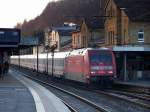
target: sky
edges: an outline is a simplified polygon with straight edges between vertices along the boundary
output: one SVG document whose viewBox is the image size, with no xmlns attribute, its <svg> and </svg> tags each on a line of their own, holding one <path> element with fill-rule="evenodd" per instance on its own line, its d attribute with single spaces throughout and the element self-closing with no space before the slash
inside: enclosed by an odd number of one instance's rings
<svg viewBox="0 0 150 112">
<path fill-rule="evenodd" d="M 0 0 L 0 28 L 13 28 L 18 22 L 22 23 L 25 19 L 28 21 L 35 18 L 36 16 L 40 15 L 46 6 L 50 1 L 58 1 L 56 0 Z"/>
</svg>

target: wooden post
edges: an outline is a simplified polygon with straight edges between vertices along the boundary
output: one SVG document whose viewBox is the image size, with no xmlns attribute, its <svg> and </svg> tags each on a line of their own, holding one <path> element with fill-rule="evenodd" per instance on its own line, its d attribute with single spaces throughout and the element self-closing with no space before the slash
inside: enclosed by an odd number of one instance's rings
<svg viewBox="0 0 150 112">
<path fill-rule="evenodd" d="M 124 81 L 127 81 L 127 55 L 128 54 L 124 53 Z"/>
<path fill-rule="evenodd" d="M 47 70 L 46 68 L 47 71 L 46 71 L 48 75 L 48 49 L 47 50 Z"/>
<path fill-rule="evenodd" d="M 54 72 L 53 74 L 54 70 L 54 49 L 52 52 L 52 78 L 53 76 Z"/>
</svg>

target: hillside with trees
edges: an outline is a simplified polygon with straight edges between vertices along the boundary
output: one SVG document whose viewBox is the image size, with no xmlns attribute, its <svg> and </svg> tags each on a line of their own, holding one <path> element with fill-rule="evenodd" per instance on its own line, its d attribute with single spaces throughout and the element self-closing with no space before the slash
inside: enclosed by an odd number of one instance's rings
<svg viewBox="0 0 150 112">
<path fill-rule="evenodd" d="M 64 22 L 69 20 L 72 19 L 87 18 L 91 18 L 94 16 L 95 16 L 99 15 L 100 1 L 101 0 L 60 0 L 62 1 L 54 2 L 50 2 L 46 7 L 41 14 L 34 19 L 27 22 L 26 20 L 22 23 L 24 24 L 18 24 L 15 26 L 22 29 L 22 35 L 25 36 L 32 36 L 41 35 L 42 37 L 42 33 L 45 28 L 53 26 L 57 26 L 64 23 Z"/>
</svg>

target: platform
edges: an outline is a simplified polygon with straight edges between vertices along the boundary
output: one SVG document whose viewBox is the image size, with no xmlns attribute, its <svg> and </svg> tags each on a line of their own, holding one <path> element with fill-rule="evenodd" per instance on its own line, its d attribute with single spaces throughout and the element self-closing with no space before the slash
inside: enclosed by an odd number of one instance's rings
<svg viewBox="0 0 150 112">
<path fill-rule="evenodd" d="M 0 79 L 0 112 L 36 112 L 36 108 L 35 105 L 34 100 L 28 89 L 20 82 L 10 75 L 8 74 L 9 75 L 5 75 L 3 79 Z"/>
<path fill-rule="evenodd" d="M 119 84 L 123 85 L 134 86 L 138 87 L 149 88 L 150 90 L 150 80 L 138 80 L 140 81 L 136 80 L 138 81 L 129 81 L 125 82 L 119 81 L 115 81 L 115 84 Z"/>
<path fill-rule="evenodd" d="M 138 80 L 136 81 L 130 81 L 126 82 L 116 81 L 114 87 L 117 88 L 126 89 L 132 91 L 140 93 L 139 92 L 141 93 L 150 94 L 150 81 L 148 80 Z"/>
<path fill-rule="evenodd" d="M 47 89 L 39 84 L 23 76 L 24 74 L 21 72 L 14 70 L 11 69 L 10 71 L 9 69 L 9 73 L 17 79 L 27 87 L 31 93 L 33 97 L 37 112 L 70 112 L 70 111 L 66 105 L 57 97 L 51 92 Z M 27 110 L 26 112 L 28 112 Z"/>
</svg>

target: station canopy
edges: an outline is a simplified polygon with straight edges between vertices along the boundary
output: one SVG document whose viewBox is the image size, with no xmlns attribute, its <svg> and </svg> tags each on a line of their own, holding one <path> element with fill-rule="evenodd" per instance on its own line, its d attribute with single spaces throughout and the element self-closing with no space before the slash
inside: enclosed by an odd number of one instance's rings
<svg viewBox="0 0 150 112">
<path fill-rule="evenodd" d="M 11 28 L 0 28 L 0 48 L 11 48 L 18 47 L 20 42 L 21 35 L 21 31 L 19 29 Z"/>
<path fill-rule="evenodd" d="M 150 51 L 150 46 L 132 46 L 126 45 L 124 46 L 115 46 L 111 49 L 113 49 L 113 51 L 120 52 L 124 52 L 137 51 L 141 51 L 145 52 L 143 51 L 147 52 Z"/>
</svg>

